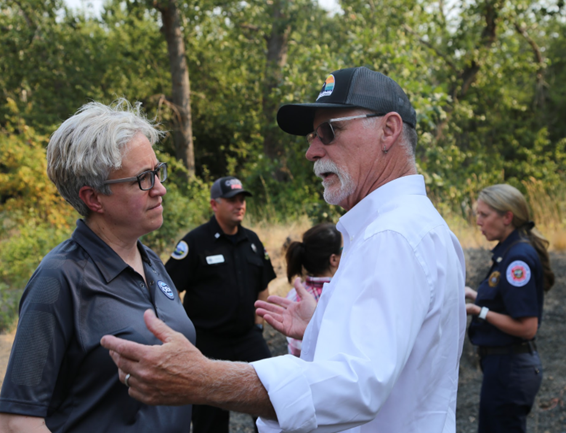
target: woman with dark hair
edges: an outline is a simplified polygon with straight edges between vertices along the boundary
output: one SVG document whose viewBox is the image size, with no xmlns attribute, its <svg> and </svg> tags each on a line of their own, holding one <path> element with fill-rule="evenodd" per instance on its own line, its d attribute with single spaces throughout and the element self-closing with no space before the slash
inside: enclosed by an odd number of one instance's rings
<svg viewBox="0 0 566 433">
<path fill-rule="evenodd" d="M 526 432 L 526 418 L 531 409 L 542 380 L 542 367 L 534 340 L 542 319 L 544 292 L 549 290 L 554 283 L 554 274 L 551 270 L 547 248 L 549 243 L 538 231 L 530 218 L 526 199 L 517 189 L 509 185 L 501 184 L 485 188 L 479 195 L 477 206 L 477 223 L 487 240 L 499 242 L 493 250 L 493 264 L 485 279 L 476 291 L 466 286 L 466 297 L 475 302 L 467 304 L 467 314 L 473 316 L 468 333 L 471 342 L 478 347 L 481 368 L 484 374 L 480 398 L 479 433 L 496 432 Z"/>
<path fill-rule="evenodd" d="M 330 223 L 323 223 L 313 227 L 304 233 L 302 242 L 292 242 L 289 246 L 286 253 L 287 273 L 288 281 L 291 283 L 293 277 L 298 276 L 302 277 L 306 274 L 304 282 L 305 289 L 318 301 L 322 293 L 323 285 L 330 282 L 338 267 L 342 250 L 342 240 L 340 232 L 336 229 L 335 225 Z M 287 337 L 289 353 L 300 357 L 302 341 Z M 296 291 L 293 287 L 286 297 L 293 301 L 298 301 L 298 296 Z"/>
</svg>

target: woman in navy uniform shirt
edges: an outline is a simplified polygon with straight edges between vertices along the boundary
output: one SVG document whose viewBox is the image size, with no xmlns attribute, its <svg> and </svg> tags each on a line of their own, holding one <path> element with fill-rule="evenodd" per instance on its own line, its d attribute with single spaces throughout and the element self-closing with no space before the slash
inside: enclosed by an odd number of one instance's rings
<svg viewBox="0 0 566 433">
<path fill-rule="evenodd" d="M 479 432 L 526 432 L 526 418 L 531 409 L 542 380 L 542 367 L 534 340 L 542 319 L 544 292 L 549 290 L 554 283 L 554 275 L 550 267 L 548 252 L 548 241 L 534 228 L 524 196 L 515 188 L 509 185 L 501 184 L 486 188 L 479 195 L 477 206 L 477 223 L 487 240 L 499 242 L 493 250 L 493 263 L 485 279 L 476 291 L 466 286 L 466 297 L 475 302 L 467 304 L 467 314 L 473 316 L 468 333 L 471 342 L 478 347 L 481 367 L 484 374 L 480 399 Z"/>
</svg>

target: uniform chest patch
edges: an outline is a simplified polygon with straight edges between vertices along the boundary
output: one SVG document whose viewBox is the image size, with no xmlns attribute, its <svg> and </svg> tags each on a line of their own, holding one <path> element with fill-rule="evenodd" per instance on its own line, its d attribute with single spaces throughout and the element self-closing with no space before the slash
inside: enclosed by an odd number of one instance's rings
<svg viewBox="0 0 566 433">
<path fill-rule="evenodd" d="M 164 282 L 160 280 L 158 280 L 157 283 L 158 286 L 161 291 L 171 300 L 175 299 L 174 298 L 174 294 L 170 287 Z"/>
<path fill-rule="evenodd" d="M 530 280 L 531 276 L 531 272 L 529 266 L 524 262 L 520 260 L 516 260 L 511 263 L 507 268 L 506 274 L 507 280 L 510 284 L 516 287 L 521 287 L 527 284 Z"/>
<path fill-rule="evenodd" d="M 488 283 L 490 287 L 495 287 L 499 284 L 500 278 L 500 272 L 496 271 L 495 271 L 489 276 L 488 281 Z"/>
<path fill-rule="evenodd" d="M 189 250 L 189 248 L 186 242 L 184 241 L 180 241 L 171 255 L 171 257 L 177 260 L 181 260 L 185 258 L 188 254 Z"/>
</svg>

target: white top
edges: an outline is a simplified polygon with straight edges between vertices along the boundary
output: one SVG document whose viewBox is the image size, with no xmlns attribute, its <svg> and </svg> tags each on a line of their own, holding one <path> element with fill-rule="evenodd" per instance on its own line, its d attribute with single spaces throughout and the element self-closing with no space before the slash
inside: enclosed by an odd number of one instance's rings
<svg viewBox="0 0 566 433">
<path fill-rule="evenodd" d="M 396 433 L 413 432 L 455 432 L 455 414 L 459 361 L 465 336 L 466 316 L 464 303 L 465 271 L 464 255 L 458 241 L 427 197 L 423 177 L 415 175 L 394 180 L 371 193 L 340 219 L 338 227 L 344 238 L 344 248 L 339 268 L 331 282 L 325 286 L 316 311 L 304 335 L 301 359 L 288 355 L 252 363 L 277 413 L 278 422 L 258 419 L 260 432 L 335 432 L 339 431 Z"/>
</svg>

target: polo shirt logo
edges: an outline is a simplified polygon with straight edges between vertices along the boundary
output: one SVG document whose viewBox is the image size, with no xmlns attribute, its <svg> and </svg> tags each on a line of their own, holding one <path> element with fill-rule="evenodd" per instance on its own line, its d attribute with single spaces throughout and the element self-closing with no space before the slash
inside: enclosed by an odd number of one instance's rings
<svg viewBox="0 0 566 433">
<path fill-rule="evenodd" d="M 156 282 L 159 288 L 164 294 L 166 296 L 171 300 L 175 299 L 174 298 L 174 294 L 170 287 L 164 282 L 160 280 Z"/>
</svg>

